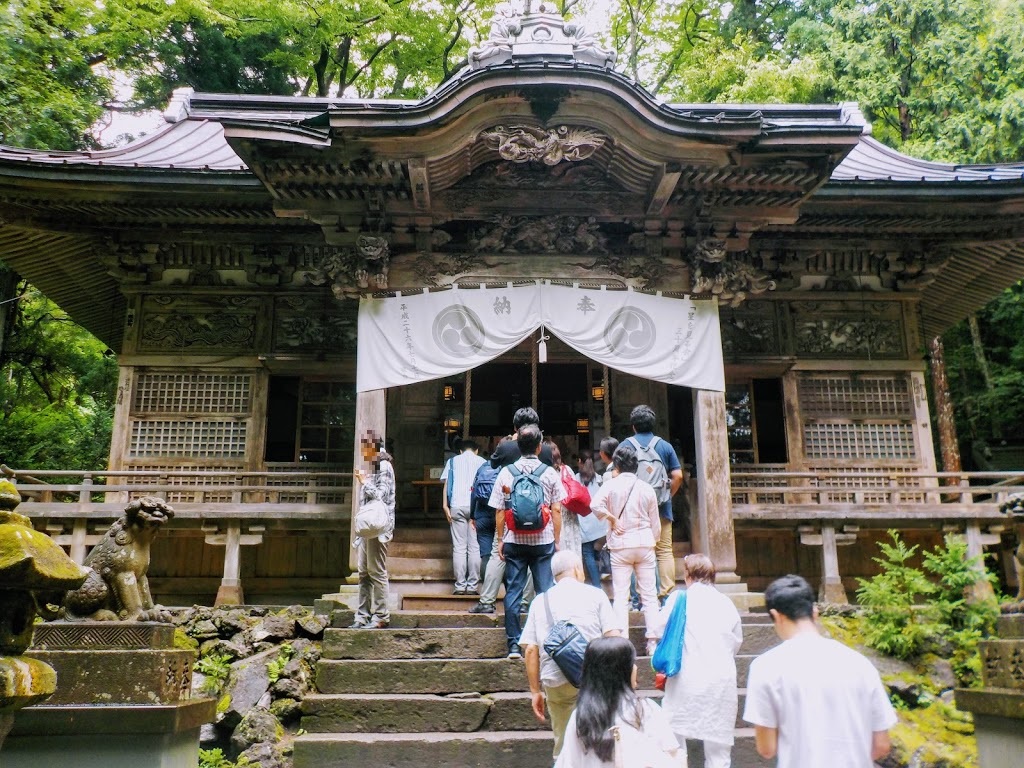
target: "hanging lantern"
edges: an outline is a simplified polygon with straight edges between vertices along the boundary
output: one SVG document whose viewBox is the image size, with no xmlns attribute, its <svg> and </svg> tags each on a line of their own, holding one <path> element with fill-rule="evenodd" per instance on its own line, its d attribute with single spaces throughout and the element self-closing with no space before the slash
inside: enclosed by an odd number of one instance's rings
<svg viewBox="0 0 1024 768">
<path fill-rule="evenodd" d="M 577 418 L 576 425 L 578 434 L 584 434 L 589 433 L 590 429 L 590 421 L 588 417 Z"/>
<path fill-rule="evenodd" d="M 455 395 L 454 386 L 450 384 L 445 384 L 443 388 L 443 399 L 446 401 L 452 401 L 455 399 Z"/>
<path fill-rule="evenodd" d="M 593 385 L 592 388 L 592 399 L 596 402 L 603 402 L 605 395 L 605 390 L 603 385 Z"/>
</svg>

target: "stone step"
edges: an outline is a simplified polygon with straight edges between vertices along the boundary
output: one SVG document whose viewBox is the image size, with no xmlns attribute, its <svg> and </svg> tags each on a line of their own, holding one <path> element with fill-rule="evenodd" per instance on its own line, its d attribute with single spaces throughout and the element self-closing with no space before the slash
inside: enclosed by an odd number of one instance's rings
<svg viewBox="0 0 1024 768">
<path fill-rule="evenodd" d="M 455 595 L 451 593 L 452 585 L 450 580 L 447 585 L 447 594 L 413 593 L 404 594 L 401 603 L 403 611 L 436 611 L 465 612 L 479 601 L 479 595 L 475 594 L 465 595 Z M 498 609 L 503 611 L 503 606 Z"/>
<path fill-rule="evenodd" d="M 323 658 L 333 660 L 378 660 L 435 658 L 440 659 L 487 659 L 504 657 L 507 653 L 507 641 L 504 628 L 491 615 L 483 615 L 490 623 L 480 622 L 473 626 L 426 628 L 401 628 L 393 626 L 387 629 L 346 629 L 330 628 L 325 631 L 323 642 Z M 751 625 L 745 627 L 743 644 L 740 649 L 740 655 L 756 655 L 778 643 L 773 628 L 763 625 Z M 630 630 L 630 637 L 641 654 L 645 648 L 645 629 L 634 625 Z M 475 615 L 465 614 L 466 619 L 476 619 Z"/>
<path fill-rule="evenodd" d="M 523 692 L 528 690 L 525 668 L 522 661 L 502 658 L 482 659 L 416 659 L 398 660 L 382 663 L 378 660 L 338 660 L 322 659 L 317 668 L 316 689 L 323 694 L 437 694 Z M 654 676 L 648 656 L 637 659 L 639 688 L 650 689 L 654 687 Z M 754 656 L 737 656 L 737 681 L 740 688 L 745 688 L 750 664 Z"/>
<path fill-rule="evenodd" d="M 423 768 L 426 763 L 432 768 L 547 768 L 551 763 L 552 735 L 547 731 L 482 731 L 473 733 L 441 733 L 351 734 L 305 733 L 294 740 L 294 768 L 350 768 L 355 765 L 386 766 L 390 768 Z M 737 729 L 731 764 L 735 768 L 766 768 L 775 762 L 761 759 L 756 753 L 752 729 Z M 688 742 L 688 765 L 703 766 L 703 751 L 699 742 Z"/>
<path fill-rule="evenodd" d="M 306 697 L 302 703 L 302 728 L 308 733 L 411 733 L 549 730 L 550 723 L 540 723 L 533 714 L 529 692 L 498 692 L 484 695 L 473 693 L 458 697 L 420 694 L 319 694 Z M 745 699 L 745 689 L 740 689 L 736 728 L 745 726 L 741 718 Z M 659 699 L 664 695 L 660 690 L 639 691 L 642 696 Z"/>
</svg>

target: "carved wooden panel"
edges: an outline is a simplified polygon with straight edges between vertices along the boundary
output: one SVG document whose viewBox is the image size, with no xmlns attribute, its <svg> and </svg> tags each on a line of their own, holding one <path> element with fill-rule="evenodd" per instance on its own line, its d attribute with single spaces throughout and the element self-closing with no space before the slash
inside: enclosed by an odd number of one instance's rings
<svg viewBox="0 0 1024 768">
<path fill-rule="evenodd" d="M 149 295 L 143 298 L 140 340 L 140 351 L 172 353 L 181 352 L 252 351 L 256 341 L 256 324 L 260 301 L 257 297 L 228 295 L 214 296 L 191 295 L 187 296 Z"/>
<path fill-rule="evenodd" d="M 720 311 L 723 351 L 727 359 L 732 360 L 742 357 L 779 355 L 784 353 L 782 332 L 776 311 L 777 303 L 766 301 L 752 301 L 739 308 L 724 307 Z"/>
<path fill-rule="evenodd" d="M 815 358 L 902 359 L 907 357 L 906 339 L 901 308 L 897 302 L 796 301 L 791 303 L 792 323 L 795 352 L 801 356 Z"/>
<path fill-rule="evenodd" d="M 273 337 L 273 351 L 312 351 L 330 356 L 355 354 L 356 348 L 358 302 L 350 300 L 337 300 L 325 294 L 321 296 L 304 295 L 278 297 L 275 302 Z"/>
</svg>

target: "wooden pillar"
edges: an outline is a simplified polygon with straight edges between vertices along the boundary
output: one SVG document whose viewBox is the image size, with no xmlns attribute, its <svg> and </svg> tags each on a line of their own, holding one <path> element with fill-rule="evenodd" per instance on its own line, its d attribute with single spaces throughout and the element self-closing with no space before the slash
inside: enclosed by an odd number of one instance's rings
<svg viewBox="0 0 1024 768">
<path fill-rule="evenodd" d="M 799 528 L 800 541 L 801 545 L 821 547 L 821 580 L 818 592 L 818 602 L 836 604 L 848 604 L 849 600 L 841 578 L 838 560 L 838 547 L 855 543 L 858 529 L 854 526 L 844 526 L 844 533 L 837 533 L 835 526 L 827 523 L 821 526 L 819 534 L 812 525 Z"/>
<path fill-rule="evenodd" d="M 354 461 L 354 469 L 361 469 L 368 474 L 372 473 L 372 467 L 366 449 L 371 442 L 379 440 L 383 441 L 386 435 L 386 389 L 357 392 L 356 400 Z M 358 553 L 351 545 L 355 538 L 354 527 L 355 514 L 359 505 L 358 484 L 353 477 L 351 506 L 349 564 L 350 571 L 355 572 L 358 566 Z"/>
<path fill-rule="evenodd" d="M 227 524 L 225 540 L 225 555 L 222 581 L 215 600 L 215 605 L 241 605 L 244 601 L 240 578 L 241 528 L 240 520 L 230 520 Z"/>
<path fill-rule="evenodd" d="M 988 545 L 995 545 L 1000 543 L 1001 537 L 993 534 L 983 534 L 978 522 L 969 522 L 966 526 L 965 535 L 967 546 L 967 559 L 972 560 L 976 559 L 973 567 L 981 577 L 987 577 L 987 572 L 983 561 L 984 555 L 983 546 Z M 994 589 L 987 578 L 982 578 L 972 588 L 968 597 L 968 602 L 982 602 L 995 599 Z"/>
<path fill-rule="evenodd" d="M 701 551 L 708 555 L 715 564 L 718 583 L 738 583 L 740 579 L 736 572 L 736 556 L 735 535 L 731 513 L 730 474 L 724 393 L 693 389 L 693 398 L 696 454 L 695 459 L 695 474 L 698 492 L 697 510 Z"/>
<path fill-rule="evenodd" d="M 940 336 L 936 336 L 931 341 L 931 371 L 936 410 L 936 419 L 943 472 L 960 472 L 962 465 L 957 436 L 953 404 L 949 392 L 948 381 L 944 358 L 944 346 Z M 948 478 L 949 484 L 956 484 L 955 478 Z"/>
</svg>

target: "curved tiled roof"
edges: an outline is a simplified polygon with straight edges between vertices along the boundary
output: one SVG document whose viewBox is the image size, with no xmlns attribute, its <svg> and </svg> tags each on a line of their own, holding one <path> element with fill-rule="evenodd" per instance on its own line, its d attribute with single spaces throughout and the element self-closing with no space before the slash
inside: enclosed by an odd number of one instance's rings
<svg viewBox="0 0 1024 768">
<path fill-rule="evenodd" d="M 899 153 L 869 136 L 862 136 L 858 143 L 832 173 L 830 182 L 967 182 L 990 181 L 1019 181 L 1024 179 L 1024 164 L 962 165 L 930 162 Z"/>
<path fill-rule="evenodd" d="M 247 167 L 231 148 L 225 139 L 223 126 L 214 120 L 199 119 L 171 123 L 151 135 L 116 149 L 96 151 L 58 151 L 36 150 L 0 146 L 0 160 L 65 165 L 106 166 L 119 168 L 164 169 L 207 171 L 247 171 Z"/>
</svg>

